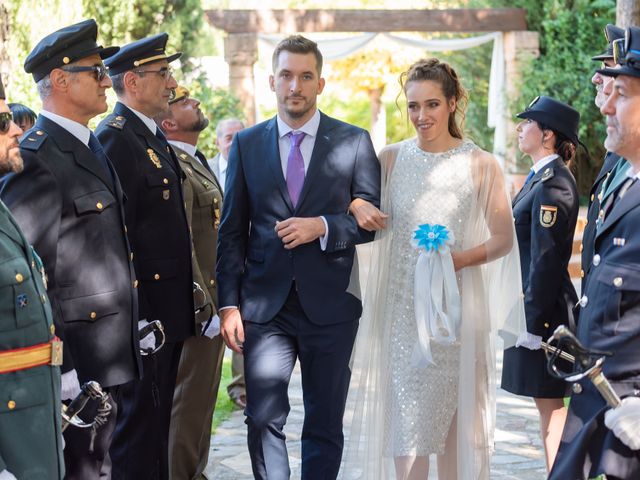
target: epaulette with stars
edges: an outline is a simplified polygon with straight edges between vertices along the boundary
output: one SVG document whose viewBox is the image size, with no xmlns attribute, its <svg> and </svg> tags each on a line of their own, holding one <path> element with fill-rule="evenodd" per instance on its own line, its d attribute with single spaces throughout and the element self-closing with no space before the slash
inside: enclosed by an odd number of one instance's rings
<svg viewBox="0 0 640 480">
<path fill-rule="evenodd" d="M 554 177 L 554 171 L 553 167 L 547 167 L 544 171 L 542 177 L 541 176 L 541 181 L 544 182 Z"/>
<path fill-rule="evenodd" d="M 49 134 L 41 130 L 32 129 L 28 134 L 24 136 L 20 143 L 20 148 L 33 151 L 38 151 L 43 144 Z"/>
<path fill-rule="evenodd" d="M 127 120 L 124 116 L 112 114 L 111 115 L 107 117 L 106 125 L 110 127 L 115 128 L 119 130 L 122 130 Z"/>
</svg>

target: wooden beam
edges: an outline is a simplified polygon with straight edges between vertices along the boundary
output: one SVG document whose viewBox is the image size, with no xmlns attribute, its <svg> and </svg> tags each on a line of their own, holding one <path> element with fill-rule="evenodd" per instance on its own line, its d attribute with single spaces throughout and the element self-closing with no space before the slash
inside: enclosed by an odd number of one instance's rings
<svg viewBox="0 0 640 480">
<path fill-rule="evenodd" d="M 302 10 L 209 10 L 205 12 L 211 25 L 230 33 L 282 33 L 289 34 L 297 32 L 386 32 L 411 31 L 428 32 L 476 32 L 499 31 L 518 31 L 527 30 L 526 17 L 526 9 L 504 8 L 502 9 L 457 9 L 435 10 Z"/>
</svg>

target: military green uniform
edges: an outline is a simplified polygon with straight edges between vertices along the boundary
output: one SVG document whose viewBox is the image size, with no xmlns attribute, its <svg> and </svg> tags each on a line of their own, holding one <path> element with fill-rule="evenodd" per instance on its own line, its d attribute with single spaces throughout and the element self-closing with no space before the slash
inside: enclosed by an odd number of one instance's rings
<svg viewBox="0 0 640 480">
<path fill-rule="evenodd" d="M 208 459 L 211 432 L 210 428 L 219 385 L 224 349 L 224 344 L 220 334 L 212 339 L 200 335 L 202 328 L 201 324 L 217 313 L 217 288 L 215 277 L 217 234 L 222 204 L 221 189 L 215 177 L 204 167 L 200 161 L 177 147 L 173 146 L 182 169 L 187 177 L 183 182 L 183 192 L 188 223 L 192 232 L 194 257 L 192 264 L 194 281 L 202 287 L 206 296 L 206 305 L 196 317 L 196 335 L 185 340 L 181 355 L 173 402 L 169 443 L 171 478 L 182 479 L 201 479 Z"/>
<path fill-rule="evenodd" d="M 60 367 L 46 364 L 24 368 L 28 364 L 38 362 L 37 346 L 51 342 L 55 335 L 50 306 L 43 279 L 41 262 L 25 239 L 20 229 L 4 204 L 0 201 L 0 373 L 0 398 L 0 472 L 5 469 L 21 480 L 41 480 L 62 479 L 64 475 L 64 462 L 62 456 L 60 413 Z"/>
</svg>

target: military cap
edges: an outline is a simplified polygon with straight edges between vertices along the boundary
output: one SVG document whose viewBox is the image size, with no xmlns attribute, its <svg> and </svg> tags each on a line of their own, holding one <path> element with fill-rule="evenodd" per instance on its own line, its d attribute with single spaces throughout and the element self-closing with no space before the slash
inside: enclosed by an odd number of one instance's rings
<svg viewBox="0 0 640 480">
<path fill-rule="evenodd" d="M 118 52 L 119 47 L 110 47 L 104 48 L 96 43 L 98 30 L 95 20 L 89 19 L 61 29 L 46 36 L 38 43 L 27 57 L 24 64 L 25 71 L 32 74 L 36 83 L 50 73 L 54 69 L 98 53 L 103 60 Z"/>
<path fill-rule="evenodd" d="M 613 41 L 619 39 L 624 38 L 625 33 L 624 29 L 612 24 L 607 24 L 605 28 L 605 36 L 608 42 L 607 48 L 600 54 L 593 56 L 591 59 L 595 61 L 599 61 L 610 60 L 614 58 L 613 51 Z"/>
<path fill-rule="evenodd" d="M 189 97 L 189 90 L 186 88 L 182 86 L 177 86 L 172 92 L 172 94 L 171 98 L 168 103 L 170 104 L 170 105 L 179 101 L 185 98 Z"/>
<path fill-rule="evenodd" d="M 546 96 L 538 96 L 532 101 L 524 112 L 517 114 L 517 117 L 525 119 L 531 119 L 554 131 L 564 135 L 577 146 L 578 142 L 578 130 L 580 118 L 580 113 L 568 105 L 553 98 Z"/>
<path fill-rule="evenodd" d="M 105 62 L 109 69 L 110 75 L 116 75 L 136 68 L 143 65 L 163 60 L 171 62 L 179 58 L 182 54 L 180 51 L 171 55 L 166 55 L 165 50 L 168 39 L 168 33 L 162 33 L 160 34 L 145 38 L 123 46 L 118 53 L 110 58 Z"/>
<path fill-rule="evenodd" d="M 0 76 L 0 99 L 6 99 L 6 97 L 2 80 L 1 75 Z"/>
<path fill-rule="evenodd" d="M 616 68 L 605 68 L 597 70 L 601 75 L 616 77 L 620 75 L 624 75 L 636 77 L 640 77 L 640 27 L 629 27 L 625 32 L 624 40 L 619 39 L 614 46 L 614 50 L 617 50 L 616 56 L 616 60 L 620 67 Z"/>
</svg>

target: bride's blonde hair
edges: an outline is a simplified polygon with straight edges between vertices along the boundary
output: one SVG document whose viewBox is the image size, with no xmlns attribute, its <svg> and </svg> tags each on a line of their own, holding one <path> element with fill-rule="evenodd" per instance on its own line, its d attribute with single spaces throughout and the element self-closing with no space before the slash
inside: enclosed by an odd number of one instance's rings
<svg viewBox="0 0 640 480">
<path fill-rule="evenodd" d="M 454 138 L 463 139 L 463 128 L 465 117 L 465 112 L 468 100 L 468 95 L 461 83 L 456 72 L 450 65 L 435 58 L 428 59 L 420 59 L 409 67 L 409 69 L 401 74 L 399 80 L 403 91 L 406 96 L 406 88 L 408 83 L 418 81 L 434 81 L 440 84 L 444 95 L 447 100 L 455 99 L 456 103 L 456 110 L 450 114 L 448 121 L 448 131 Z"/>
</svg>

